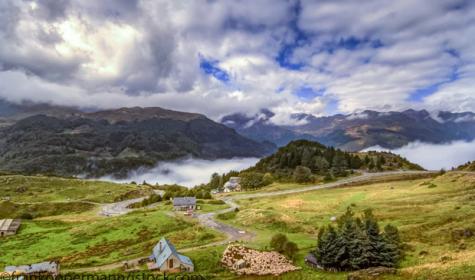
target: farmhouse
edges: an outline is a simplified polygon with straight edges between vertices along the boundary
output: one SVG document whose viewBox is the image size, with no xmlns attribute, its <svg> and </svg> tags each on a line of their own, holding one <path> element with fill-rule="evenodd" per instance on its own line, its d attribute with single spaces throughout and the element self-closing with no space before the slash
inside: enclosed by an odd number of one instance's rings
<svg viewBox="0 0 475 280">
<path fill-rule="evenodd" d="M 224 192 L 228 192 L 241 191 L 240 179 L 242 179 L 239 177 L 231 177 L 228 182 L 225 183 L 223 187 L 224 188 Z"/>
<path fill-rule="evenodd" d="M 17 231 L 21 224 L 21 220 L 13 219 L 3 219 L 1 220 L 0 221 L 0 237 L 6 236 L 8 235 L 12 235 L 16 234 Z"/>
<path fill-rule="evenodd" d="M 174 198 L 173 199 L 173 206 L 175 211 L 180 211 L 195 210 L 196 208 L 196 198 L 194 197 L 176 197 Z"/>
<path fill-rule="evenodd" d="M 187 257 L 178 253 L 173 245 L 166 238 L 162 238 L 153 249 L 153 252 L 149 259 L 154 263 L 148 267 L 151 269 L 156 269 L 161 271 L 176 272 L 194 272 L 194 267 L 193 263 L 190 258 Z"/>
<path fill-rule="evenodd" d="M 18 266 L 9 266 L 5 267 L 5 272 L 10 274 L 21 275 L 44 275 L 42 274 L 55 276 L 59 275 L 59 271 L 60 265 L 56 262 L 52 261 L 50 262 L 45 262 L 34 264 Z"/>
</svg>

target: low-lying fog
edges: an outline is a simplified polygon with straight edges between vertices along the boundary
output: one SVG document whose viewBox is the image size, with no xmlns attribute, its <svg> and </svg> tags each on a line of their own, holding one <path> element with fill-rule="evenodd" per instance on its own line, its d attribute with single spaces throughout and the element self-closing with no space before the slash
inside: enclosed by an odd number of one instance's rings
<svg viewBox="0 0 475 280">
<path fill-rule="evenodd" d="M 228 159 L 206 160 L 190 158 L 186 159 L 168 162 L 162 162 L 153 168 L 149 169 L 143 168 L 130 172 L 128 178 L 124 179 L 116 179 L 110 176 L 106 176 L 99 179 L 103 180 L 124 183 L 134 181 L 141 184 L 144 181 L 151 184 L 177 184 L 189 187 L 209 182 L 211 175 L 215 172 L 222 174 L 234 170 L 238 171 L 252 166 L 260 159 L 256 158 L 238 158 Z"/>
<path fill-rule="evenodd" d="M 390 151 L 406 158 L 410 161 L 416 163 L 429 170 L 438 170 L 442 168 L 449 169 L 453 167 L 456 167 L 469 161 L 475 160 L 475 141 L 470 142 L 460 141 L 454 141 L 454 142 L 443 144 L 433 144 L 418 142 L 413 142 L 403 147 L 396 149 Z M 389 150 L 378 146 L 374 146 L 364 150 L 388 151 Z"/>
</svg>

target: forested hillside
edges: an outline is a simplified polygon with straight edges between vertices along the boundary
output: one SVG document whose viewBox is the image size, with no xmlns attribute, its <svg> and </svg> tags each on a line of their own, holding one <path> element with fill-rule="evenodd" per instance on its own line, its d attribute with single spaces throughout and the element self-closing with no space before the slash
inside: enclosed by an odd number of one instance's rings
<svg viewBox="0 0 475 280">
<path fill-rule="evenodd" d="M 332 147 L 327 147 L 319 143 L 305 140 L 297 140 L 290 143 L 284 147 L 281 147 L 277 152 L 272 155 L 262 159 L 254 166 L 246 170 L 239 172 L 233 171 L 227 174 L 220 175 L 216 174 L 212 177 L 211 184 L 213 188 L 218 188 L 232 176 L 241 176 L 241 185 L 246 189 L 255 189 L 276 182 L 285 182 L 308 183 L 323 181 L 330 181 L 340 177 L 345 177 L 356 171 L 372 172 L 376 172 L 400 170 L 425 170 L 420 166 L 410 162 L 408 160 L 390 152 L 379 152 L 373 151 L 356 153 L 343 151 Z"/>
<path fill-rule="evenodd" d="M 0 129 L 0 169 L 30 174 L 83 175 L 95 177 L 111 174 L 121 177 L 126 176 L 133 169 L 144 166 L 154 166 L 157 162 L 189 156 L 206 159 L 241 157 L 258 157 L 272 152 L 274 146 L 255 142 L 238 134 L 232 129 L 211 120 L 202 115 L 168 110 L 160 108 L 142 108 L 136 107 L 66 116 L 35 115 L 20 120 Z"/>
</svg>

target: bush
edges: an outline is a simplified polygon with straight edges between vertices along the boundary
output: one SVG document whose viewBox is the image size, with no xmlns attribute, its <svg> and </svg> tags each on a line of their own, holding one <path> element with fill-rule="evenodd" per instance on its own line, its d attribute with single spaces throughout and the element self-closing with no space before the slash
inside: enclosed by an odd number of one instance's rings
<svg viewBox="0 0 475 280">
<path fill-rule="evenodd" d="M 294 259 L 295 256 L 298 251 L 298 248 L 296 243 L 289 241 L 288 241 L 284 244 L 283 249 L 283 253 L 290 259 Z"/>
<path fill-rule="evenodd" d="M 248 172 L 241 174 L 241 184 L 242 188 L 247 189 L 256 189 L 265 186 L 264 178 L 264 174 L 257 172 Z"/>
<path fill-rule="evenodd" d="M 270 243 L 270 247 L 274 250 L 278 252 L 283 252 L 285 244 L 288 242 L 286 235 L 279 233 L 277 234 L 275 234 L 271 239 Z"/>
<path fill-rule="evenodd" d="M 313 181 L 313 177 L 311 171 L 308 167 L 302 166 L 297 166 L 294 171 L 293 174 L 293 180 L 298 183 L 306 183 L 311 182 Z"/>
<path fill-rule="evenodd" d="M 230 212 L 222 213 L 217 215 L 218 219 L 224 220 L 228 220 L 233 219 L 236 217 L 237 213 L 238 212 L 232 211 Z"/>
<path fill-rule="evenodd" d="M 274 179 L 271 173 L 265 173 L 263 179 L 263 183 L 265 186 L 268 185 L 272 184 L 274 181 Z"/>
<path fill-rule="evenodd" d="M 33 219 L 34 218 L 32 214 L 28 213 L 24 212 L 26 213 L 22 213 L 19 217 L 20 219 L 29 220 Z"/>
</svg>

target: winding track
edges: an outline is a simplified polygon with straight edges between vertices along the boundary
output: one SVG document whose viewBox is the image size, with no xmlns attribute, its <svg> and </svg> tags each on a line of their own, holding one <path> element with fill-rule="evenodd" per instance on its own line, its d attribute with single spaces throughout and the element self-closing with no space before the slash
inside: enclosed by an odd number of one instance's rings
<svg viewBox="0 0 475 280">
<path fill-rule="evenodd" d="M 218 214 L 234 211 L 240 206 L 235 203 L 236 200 L 277 196 L 293 194 L 322 189 L 341 187 L 352 184 L 358 183 L 375 182 L 389 180 L 393 177 L 407 176 L 428 175 L 438 173 L 435 171 L 395 171 L 391 172 L 365 173 L 359 176 L 352 177 L 329 183 L 293 189 L 268 192 L 261 192 L 249 194 L 240 194 L 223 198 L 222 200 L 230 207 L 223 210 L 195 215 L 201 225 L 221 232 L 227 235 L 227 240 L 216 242 L 200 246 L 181 249 L 181 253 L 207 247 L 222 245 L 233 241 L 242 240 L 250 240 L 256 235 L 217 221 L 214 217 Z M 101 266 L 65 270 L 69 272 L 94 272 L 111 270 L 123 267 L 124 261 Z M 106 209 L 112 209 L 113 215 L 121 215 L 134 210 L 126 207 L 131 204 L 133 200 L 127 200 L 122 202 L 110 204 L 115 207 L 110 206 Z M 137 263 L 141 258 L 137 258 L 132 260 L 126 261 L 129 265 Z M 145 198 L 138 198 L 143 200 Z M 124 211 L 124 204 L 126 210 Z"/>
</svg>

